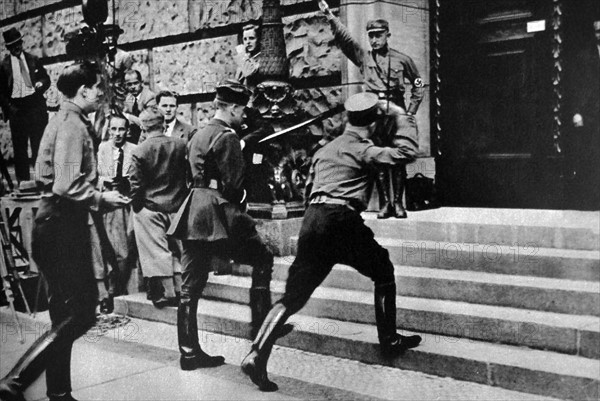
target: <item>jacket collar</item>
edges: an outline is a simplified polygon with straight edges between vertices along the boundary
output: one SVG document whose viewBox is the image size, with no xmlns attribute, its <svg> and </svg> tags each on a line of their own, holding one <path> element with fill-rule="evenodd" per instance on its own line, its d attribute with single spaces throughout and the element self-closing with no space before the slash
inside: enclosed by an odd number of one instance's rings
<svg viewBox="0 0 600 401">
<path fill-rule="evenodd" d="M 231 125 L 220 119 L 214 118 L 210 120 L 209 124 L 212 125 L 217 125 L 226 127 L 232 129 Z"/>
<path fill-rule="evenodd" d="M 348 123 L 347 126 L 345 133 L 351 136 L 356 138 L 363 139 L 367 138 L 368 140 L 368 135 L 364 135 L 364 136 L 361 134 L 367 133 L 369 128 L 367 127 L 361 127 L 352 125 Z"/>
<path fill-rule="evenodd" d="M 77 105 L 71 101 L 69 100 L 65 100 L 61 105 L 61 110 L 69 111 L 74 112 L 78 114 L 83 118 L 87 120 L 87 118 L 84 113 L 82 108 Z"/>
<path fill-rule="evenodd" d="M 164 134 L 164 130 L 163 132 L 153 131 L 155 132 L 148 133 L 146 138 L 148 139 L 153 138 L 161 137 L 165 136 Z"/>
</svg>

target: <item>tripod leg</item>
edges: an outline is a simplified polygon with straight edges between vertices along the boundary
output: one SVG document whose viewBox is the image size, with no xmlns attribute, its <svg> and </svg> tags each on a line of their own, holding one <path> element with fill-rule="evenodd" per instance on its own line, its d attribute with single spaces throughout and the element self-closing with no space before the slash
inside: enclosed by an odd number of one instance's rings
<svg viewBox="0 0 600 401">
<path fill-rule="evenodd" d="M 2 175 L 6 180 L 8 184 L 9 189 L 12 191 L 14 190 L 14 185 L 11 178 L 6 165 L 6 162 L 1 152 L 0 153 L 0 172 Z"/>
<path fill-rule="evenodd" d="M 7 276 L 2 277 L 3 288 L 13 316 L 19 335 L 20 343 L 22 344 L 25 342 L 22 331 L 22 327 L 19 321 L 14 304 L 14 296 L 11 288 L 10 283 L 6 277 Z M 4 261 L 0 261 L 0 267 L 5 268 Z M 3 274 L 5 269 L 3 269 Z"/>
</svg>

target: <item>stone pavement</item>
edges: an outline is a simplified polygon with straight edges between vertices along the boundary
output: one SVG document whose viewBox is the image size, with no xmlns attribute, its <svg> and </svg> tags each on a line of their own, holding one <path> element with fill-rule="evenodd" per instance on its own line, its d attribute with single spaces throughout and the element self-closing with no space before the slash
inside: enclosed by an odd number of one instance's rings
<svg viewBox="0 0 600 401">
<path fill-rule="evenodd" d="M 225 355 L 227 364 L 217 368 L 183 372 L 178 367 L 176 327 L 169 324 L 133 319 L 125 326 L 102 333 L 92 330 L 76 343 L 73 355 L 73 396 L 82 400 L 271 400 L 317 399 L 336 400 L 545 400 L 551 399 L 453 379 L 373 365 L 276 346 L 269 365 L 270 377 L 279 384 L 280 390 L 274 393 L 262 393 L 240 372 L 239 364 L 250 345 L 248 340 L 202 332 L 200 337 L 203 348 L 209 353 Z M 39 313 L 35 320 L 20 313 L 21 324 L 24 323 L 26 344 L 19 344 L 12 318 L 7 307 L 0 307 L 0 375 L 5 375 L 31 343 L 47 326 L 49 319 L 47 313 Z M 45 382 L 42 376 L 24 393 L 28 400 L 45 400 Z"/>
</svg>

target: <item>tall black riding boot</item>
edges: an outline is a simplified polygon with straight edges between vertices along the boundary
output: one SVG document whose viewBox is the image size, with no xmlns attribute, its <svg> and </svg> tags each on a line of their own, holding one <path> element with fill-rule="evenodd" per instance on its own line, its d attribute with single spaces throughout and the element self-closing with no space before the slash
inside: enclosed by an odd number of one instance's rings
<svg viewBox="0 0 600 401">
<path fill-rule="evenodd" d="M 251 328 L 251 338 L 254 339 L 258 333 L 260 328 L 271 308 L 271 299 L 270 288 L 250 288 Z"/>
<path fill-rule="evenodd" d="M 416 335 L 406 337 L 401 335 L 396 332 L 396 287 L 395 283 L 381 285 L 379 284 L 375 286 L 374 302 L 378 334 L 381 350 L 383 356 L 393 358 L 403 353 L 406 349 L 413 348 L 419 345 L 421 337 Z"/>
<path fill-rule="evenodd" d="M 392 202 L 393 200 L 393 190 L 391 176 L 391 168 L 384 168 L 379 171 L 376 177 L 376 179 L 378 182 L 377 186 L 383 188 L 383 196 L 384 204 L 377 215 L 377 219 L 386 219 L 394 216 L 394 211 Z M 381 205 L 381 199 L 380 202 Z"/>
<path fill-rule="evenodd" d="M 46 332 L 36 340 L 19 360 L 13 368 L 4 378 L 0 380 L 0 400 L 7 401 L 24 400 L 23 392 L 45 369 L 50 356 L 55 350 L 57 339 L 60 335 L 65 335 L 64 331 L 69 329 L 67 320 L 60 325 Z"/>
<path fill-rule="evenodd" d="M 193 370 L 199 368 L 220 366 L 225 363 L 225 358 L 221 356 L 211 356 L 205 353 L 199 345 L 197 319 L 197 311 L 198 299 L 188 297 L 183 294 L 178 309 L 177 322 L 179 349 L 181 354 L 180 361 L 180 366 L 182 370 Z"/>
<path fill-rule="evenodd" d="M 404 207 L 403 203 L 403 199 L 405 187 L 406 177 L 407 175 L 406 170 L 406 166 L 403 165 L 392 169 L 392 173 L 394 178 L 393 182 L 394 190 L 393 198 L 394 208 L 394 214 L 396 218 L 407 218 L 407 213 Z"/>
<path fill-rule="evenodd" d="M 260 328 L 271 309 L 271 294 L 269 288 L 251 288 L 250 291 L 251 326 L 251 338 L 254 339 L 257 335 Z M 283 324 L 277 331 L 277 338 L 283 337 L 290 333 L 294 327 L 292 324 Z"/>
<path fill-rule="evenodd" d="M 280 303 L 276 303 L 270 311 L 262 325 L 255 340 L 254 341 L 250 352 L 243 360 L 241 366 L 243 372 L 258 386 L 261 391 L 268 392 L 276 391 L 278 388 L 277 384 L 268 379 L 266 367 L 273 346 L 277 338 L 279 338 L 278 332 L 280 332 L 286 321 L 289 316 L 286 307 Z"/>
</svg>

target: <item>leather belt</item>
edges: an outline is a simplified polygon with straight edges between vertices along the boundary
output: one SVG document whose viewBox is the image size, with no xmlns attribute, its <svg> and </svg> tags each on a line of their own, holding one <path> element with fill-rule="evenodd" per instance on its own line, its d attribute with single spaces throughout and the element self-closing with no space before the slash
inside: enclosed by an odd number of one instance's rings
<svg viewBox="0 0 600 401">
<path fill-rule="evenodd" d="M 344 199 L 332 197 L 327 195 L 318 195 L 311 199 L 310 204 L 326 204 L 341 205 L 345 206 L 354 211 L 358 210 L 353 206 L 352 206 L 350 201 Z"/>
</svg>

